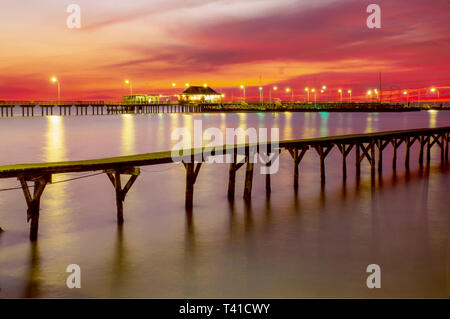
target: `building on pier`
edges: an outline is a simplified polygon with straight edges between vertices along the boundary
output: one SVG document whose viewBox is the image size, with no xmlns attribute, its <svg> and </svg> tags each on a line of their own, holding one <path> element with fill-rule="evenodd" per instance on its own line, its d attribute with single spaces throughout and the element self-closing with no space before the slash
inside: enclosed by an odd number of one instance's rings
<svg viewBox="0 0 450 319">
<path fill-rule="evenodd" d="M 133 95 L 128 95 L 123 97 L 123 103 L 126 104 L 130 105 L 143 104 L 155 104 L 164 103 L 170 101 L 170 97 L 166 95 L 158 94 L 135 94 Z"/>
<path fill-rule="evenodd" d="M 178 96 L 178 101 L 182 102 L 195 103 L 221 103 L 223 96 L 223 94 L 217 92 L 210 87 L 198 86 L 190 86 Z"/>
</svg>

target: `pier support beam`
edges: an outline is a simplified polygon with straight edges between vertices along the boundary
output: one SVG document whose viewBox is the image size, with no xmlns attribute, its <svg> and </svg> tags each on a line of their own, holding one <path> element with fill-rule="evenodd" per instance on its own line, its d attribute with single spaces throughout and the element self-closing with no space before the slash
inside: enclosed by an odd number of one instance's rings
<svg viewBox="0 0 450 319">
<path fill-rule="evenodd" d="M 331 145 L 317 145 L 313 146 L 316 150 L 319 155 L 320 159 L 321 183 L 325 183 L 325 159 L 326 157 L 333 148 L 334 146 L 334 144 L 329 144 Z"/>
<path fill-rule="evenodd" d="M 136 180 L 140 173 L 140 168 L 131 167 L 131 168 L 120 169 L 104 170 L 115 189 L 116 196 L 117 216 L 117 221 L 119 225 L 123 224 L 124 219 L 123 216 L 123 204 L 126 195 Z M 122 188 L 121 183 L 121 178 L 120 180 L 121 175 L 131 175 L 124 188 Z"/>
<path fill-rule="evenodd" d="M 336 144 L 336 145 L 341 153 L 342 155 L 342 165 L 343 175 L 343 179 L 346 180 L 347 176 L 347 170 L 346 159 L 352 149 L 354 145 L 353 144 L 349 144 L 347 148 L 345 144 L 338 144 L 340 143 Z"/>
<path fill-rule="evenodd" d="M 306 147 L 300 148 L 288 148 L 288 150 L 290 154 L 294 161 L 294 189 L 297 190 L 299 185 L 299 165 L 305 154 L 308 150 L 309 148 L 307 145 Z"/>
<path fill-rule="evenodd" d="M 375 140 L 370 141 L 372 142 L 367 143 L 366 142 L 367 146 L 364 145 L 364 143 L 356 143 L 356 159 L 357 175 L 359 178 L 360 174 L 360 164 L 363 160 L 365 157 L 368 160 L 371 166 L 371 174 L 373 175 L 375 171 Z M 359 152 L 362 151 L 362 154 Z"/>
<path fill-rule="evenodd" d="M 382 173 L 383 163 L 383 151 L 390 142 L 390 140 L 383 141 L 382 139 L 378 139 L 376 143 L 378 150 L 378 171 L 380 175 Z"/>
<path fill-rule="evenodd" d="M 51 182 L 51 175 L 45 175 L 43 176 L 34 177 L 26 176 L 22 176 L 18 177 L 21 184 L 22 189 L 24 193 L 28 208 L 27 211 L 27 223 L 31 220 L 30 231 L 29 237 L 31 241 L 36 241 L 38 236 L 39 219 L 40 207 L 40 199 L 46 185 Z M 26 181 L 34 181 L 34 191 L 32 196 Z"/>
<path fill-rule="evenodd" d="M 244 165 L 244 163 L 236 163 L 236 156 L 235 156 L 234 160 L 231 164 L 230 162 L 229 171 L 229 176 L 228 187 L 227 196 L 229 200 L 234 200 L 235 192 L 235 187 L 236 171 Z"/>
<path fill-rule="evenodd" d="M 188 209 L 192 209 L 193 205 L 193 199 L 194 185 L 197 179 L 199 171 L 201 167 L 202 163 L 186 163 L 182 162 L 186 170 L 186 182 L 185 203 L 185 208 Z"/>
<path fill-rule="evenodd" d="M 246 167 L 245 182 L 243 198 L 247 201 L 251 199 L 252 186 L 253 180 L 253 176 L 254 164 L 251 159 L 253 158 L 247 155 L 246 160 Z"/>
<path fill-rule="evenodd" d="M 393 147 L 393 165 L 392 163 L 393 170 L 396 170 L 397 156 L 397 151 L 398 147 L 402 144 L 403 140 L 402 139 L 398 139 L 398 142 L 396 138 L 393 138 L 391 142 L 391 143 Z"/>
</svg>

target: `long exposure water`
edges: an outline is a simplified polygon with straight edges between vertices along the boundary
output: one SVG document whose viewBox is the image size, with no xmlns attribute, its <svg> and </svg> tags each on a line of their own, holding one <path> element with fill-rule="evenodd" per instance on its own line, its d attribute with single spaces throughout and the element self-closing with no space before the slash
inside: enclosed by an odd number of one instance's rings
<svg viewBox="0 0 450 319">
<path fill-rule="evenodd" d="M 412 149 L 410 170 L 404 171 L 404 147 L 399 148 L 397 172 L 392 171 L 392 147 L 388 147 L 384 153 L 383 175 L 371 178 L 368 162 L 363 161 L 361 181 L 356 183 L 353 151 L 348 158 L 348 180 L 343 184 L 340 153 L 335 147 L 326 160 L 326 185 L 321 187 L 318 156 L 314 150 L 308 151 L 300 166 L 300 185 L 298 193 L 294 193 L 292 183 L 292 160 L 286 151 L 281 154 L 279 172 L 272 176 L 272 195 L 267 197 L 264 191 L 264 176 L 255 170 L 252 202 L 246 205 L 242 198 L 244 171 L 239 169 L 236 180 L 236 200 L 230 203 L 226 198 L 228 164 L 205 164 L 200 171 L 194 193 L 194 208 L 191 215 L 184 210 L 185 171 L 181 163 L 143 167 L 139 177 L 127 196 L 124 206 L 125 224 L 117 227 L 114 189 L 105 174 L 47 186 L 41 200 L 41 213 L 38 243 L 32 245 L 28 238 L 29 226 L 26 221 L 26 204 L 22 190 L 0 191 L 0 226 L 4 231 L 0 236 L 0 297 L 442 297 L 449 296 L 449 193 L 450 171 L 440 165 L 439 146 L 433 146 L 430 166 L 419 169 L 417 143 Z M 440 111 L 401 113 L 278 113 L 181 114 L 50 117 L 0 119 L 0 165 L 98 158 L 169 150 L 177 141 L 171 141 L 171 131 L 178 127 L 192 128 L 194 119 L 203 120 L 203 128 L 279 127 L 281 139 L 289 139 L 450 125 L 450 112 Z M 82 272 L 82 289 L 68 289 L 66 285 L 68 264 L 79 264 Z M 381 289 L 368 289 L 366 266 L 377 263 L 381 268 Z M 16 179 L 0 180 L 0 189 L 19 186 Z M 87 174 L 56 174 L 54 182 Z"/>
</svg>

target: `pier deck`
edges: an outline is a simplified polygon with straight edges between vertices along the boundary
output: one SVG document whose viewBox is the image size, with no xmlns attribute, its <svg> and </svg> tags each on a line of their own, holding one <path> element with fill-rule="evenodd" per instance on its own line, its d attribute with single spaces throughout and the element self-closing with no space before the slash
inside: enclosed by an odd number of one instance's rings
<svg viewBox="0 0 450 319">
<path fill-rule="evenodd" d="M 410 157 L 410 151 L 415 142 L 419 143 L 419 165 L 423 165 L 425 153 L 429 164 L 431 148 L 435 145 L 439 146 L 441 153 L 441 164 L 448 163 L 449 127 L 415 129 L 384 132 L 357 134 L 281 141 L 277 143 L 268 143 L 233 145 L 228 145 L 206 149 L 186 149 L 174 159 L 171 151 L 116 157 L 75 161 L 47 163 L 21 164 L 0 166 L 0 178 L 17 178 L 20 182 L 28 207 L 26 220 L 31 221 L 30 232 L 30 240 L 37 240 L 40 199 L 47 184 L 51 183 L 53 174 L 95 171 L 101 171 L 107 175 L 116 192 L 117 218 L 119 224 L 123 223 L 123 204 L 126 194 L 131 188 L 140 173 L 139 167 L 179 162 L 184 165 L 186 172 L 186 186 L 185 203 L 186 209 L 192 209 L 194 185 L 196 181 L 202 164 L 210 156 L 231 155 L 234 160 L 229 166 L 228 199 L 234 200 L 236 171 L 245 165 L 246 167 L 244 194 L 245 201 L 251 199 L 254 164 L 252 160 L 254 153 L 274 153 L 278 154 L 283 150 L 287 150 L 293 159 L 293 179 L 294 189 L 298 189 L 299 173 L 299 165 L 306 152 L 313 149 L 317 152 L 320 163 L 321 182 L 325 183 L 325 160 L 330 151 L 335 147 L 339 150 L 342 156 L 342 165 L 343 179 L 347 178 L 347 168 L 346 159 L 354 148 L 356 176 L 360 176 L 361 170 L 361 162 L 367 158 L 373 177 L 378 161 L 378 173 L 382 174 L 383 162 L 382 152 L 389 144 L 393 150 L 392 166 L 395 170 L 397 163 L 397 149 L 403 144 L 405 148 L 405 167 L 409 169 Z M 270 183 L 271 175 L 266 174 L 266 193 L 270 194 L 271 188 Z M 121 184 L 121 175 L 131 176 L 123 188 Z M 242 155 L 246 161 L 236 162 L 237 155 Z M 30 192 L 31 186 L 26 182 L 34 182 L 34 191 Z M 273 164 L 269 162 L 263 165 L 269 166 Z"/>
</svg>

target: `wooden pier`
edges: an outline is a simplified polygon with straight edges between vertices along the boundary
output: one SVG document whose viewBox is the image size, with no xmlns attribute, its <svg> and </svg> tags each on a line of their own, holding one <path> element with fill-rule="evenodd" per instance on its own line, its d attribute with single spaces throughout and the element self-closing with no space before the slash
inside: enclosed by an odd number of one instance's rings
<svg viewBox="0 0 450 319">
<path fill-rule="evenodd" d="M 125 104 L 108 104 L 86 103 L 76 103 L 50 104 L 46 102 L 34 104 L 22 103 L 0 104 L 0 113 L 1 117 L 10 117 L 14 116 L 14 109 L 18 108 L 22 117 L 47 116 L 55 115 L 64 116 L 104 115 L 125 114 L 145 114 L 168 113 L 186 113 L 203 112 L 209 110 L 219 109 L 219 105 L 189 104 L 138 104 L 133 105 Z"/>
<path fill-rule="evenodd" d="M 254 154 L 267 155 L 262 152 L 279 154 L 282 150 L 287 150 L 293 159 L 293 186 L 296 190 L 299 185 L 299 166 L 306 152 L 310 150 L 316 150 L 320 164 L 321 183 L 325 183 L 325 160 L 332 149 L 336 147 L 342 156 L 342 173 L 343 179 L 347 179 L 347 158 L 353 149 L 355 156 L 355 167 L 357 179 L 361 173 L 361 163 L 365 158 L 369 162 L 372 177 L 375 173 L 377 161 L 379 175 L 383 171 L 382 152 L 391 145 L 393 151 L 392 166 L 395 170 L 397 163 L 397 149 L 403 145 L 405 149 L 404 167 L 409 168 L 411 147 L 417 142 L 419 146 L 419 165 L 423 166 L 424 158 L 429 164 L 431 148 L 436 145 L 440 148 L 441 165 L 448 163 L 448 150 L 450 127 L 441 127 L 361 134 L 282 141 L 276 144 L 266 143 L 216 147 L 211 150 L 199 149 L 184 150 L 177 158 L 172 158 L 171 151 L 118 157 L 78 161 L 32 164 L 21 164 L 0 166 L 0 178 L 17 178 L 20 182 L 27 205 L 27 221 L 31 221 L 30 230 L 30 240 L 36 240 L 38 236 L 39 214 L 40 200 L 46 186 L 52 182 L 52 176 L 56 174 L 78 172 L 99 171 L 105 173 L 111 182 L 115 190 L 117 211 L 117 221 L 120 225 L 124 221 L 123 212 L 123 203 L 127 194 L 140 174 L 139 167 L 177 162 L 183 163 L 186 173 L 185 205 L 188 210 L 192 209 L 194 189 L 202 164 L 210 156 L 218 156 L 230 153 L 234 159 L 229 166 L 229 176 L 227 198 L 233 201 L 235 194 L 236 171 L 245 165 L 244 200 L 251 200 L 254 165 L 252 159 Z M 266 193 L 270 195 L 271 187 L 271 175 L 266 175 Z M 125 186 L 121 185 L 121 174 L 130 176 Z M 237 155 L 242 155 L 246 159 L 241 162 L 237 162 Z M 34 189 L 31 193 L 28 182 L 34 183 Z M 271 166 L 270 162 L 265 166 Z"/>
</svg>

